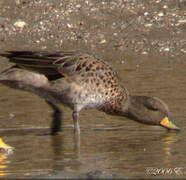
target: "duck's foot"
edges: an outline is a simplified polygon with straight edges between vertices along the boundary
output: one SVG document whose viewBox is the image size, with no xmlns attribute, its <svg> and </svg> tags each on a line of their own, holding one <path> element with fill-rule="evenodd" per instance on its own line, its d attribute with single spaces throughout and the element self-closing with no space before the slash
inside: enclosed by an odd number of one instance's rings
<svg viewBox="0 0 186 180">
<path fill-rule="evenodd" d="M 74 134 L 78 136 L 79 134 L 80 136 L 80 127 L 78 122 L 78 118 L 79 112 L 75 111 L 74 110 L 72 114 L 74 126 Z"/>
</svg>

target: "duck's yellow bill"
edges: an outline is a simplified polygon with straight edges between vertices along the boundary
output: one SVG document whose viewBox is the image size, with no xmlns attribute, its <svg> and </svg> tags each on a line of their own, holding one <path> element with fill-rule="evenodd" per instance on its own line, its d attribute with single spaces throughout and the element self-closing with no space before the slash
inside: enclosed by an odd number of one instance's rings
<svg viewBox="0 0 186 180">
<path fill-rule="evenodd" d="M 169 120 L 168 117 L 165 117 L 165 118 L 161 120 L 160 125 L 168 129 L 176 130 L 180 130 L 180 128 L 178 127 Z"/>
<path fill-rule="evenodd" d="M 14 148 L 10 146 L 3 142 L 3 141 L 0 137 L 0 150 L 5 150 L 6 151 L 12 149 Z"/>
</svg>

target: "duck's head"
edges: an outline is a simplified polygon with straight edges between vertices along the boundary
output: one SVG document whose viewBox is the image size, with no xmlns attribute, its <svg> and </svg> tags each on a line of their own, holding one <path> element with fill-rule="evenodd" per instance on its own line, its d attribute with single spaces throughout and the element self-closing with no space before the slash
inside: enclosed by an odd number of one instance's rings
<svg viewBox="0 0 186 180">
<path fill-rule="evenodd" d="M 169 120 L 169 110 L 167 105 L 160 99 L 155 97 L 139 96 L 130 96 L 129 101 L 128 111 L 127 115 L 129 118 L 145 124 L 156 125 L 162 126 L 163 127 L 169 130 L 180 130 L 180 128 L 178 127 L 173 123 Z"/>
</svg>

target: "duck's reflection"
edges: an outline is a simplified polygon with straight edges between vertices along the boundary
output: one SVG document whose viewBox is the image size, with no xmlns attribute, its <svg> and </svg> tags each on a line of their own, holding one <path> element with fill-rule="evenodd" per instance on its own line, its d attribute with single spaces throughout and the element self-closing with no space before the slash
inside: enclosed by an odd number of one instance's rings
<svg viewBox="0 0 186 180">
<path fill-rule="evenodd" d="M 12 154 L 14 150 L 14 148 L 3 142 L 3 141 L 0 137 L 0 176 L 4 176 L 6 175 L 6 171 L 5 169 L 7 168 L 7 164 L 10 162 L 7 160 L 8 156 L 8 155 Z"/>
<path fill-rule="evenodd" d="M 0 177 L 2 177 L 6 175 L 6 170 L 8 162 L 9 163 L 7 159 L 8 155 L 9 154 L 1 152 L 0 155 Z"/>
<path fill-rule="evenodd" d="M 172 153 L 175 151 L 174 144 L 179 141 L 180 137 L 180 133 L 173 132 L 169 132 L 165 134 L 163 138 L 162 136 L 161 142 L 162 140 L 163 147 L 164 148 L 162 148 L 165 155 L 164 158 L 164 163 L 167 165 L 171 164 Z"/>
<path fill-rule="evenodd" d="M 68 169 L 68 166 L 72 164 L 75 169 L 78 169 L 79 164 L 77 160 L 80 155 L 80 135 L 78 136 L 73 135 L 72 139 L 70 140 L 73 144 L 73 149 L 71 149 L 71 142 L 69 146 L 68 144 L 70 143 L 68 142 L 69 138 L 64 134 L 60 134 L 52 136 L 51 137 L 51 144 L 53 151 L 53 170 L 64 170 Z M 69 148 L 69 149 L 66 148 L 70 147 Z"/>
<path fill-rule="evenodd" d="M 171 161 L 172 157 L 172 153 L 175 152 L 175 143 L 180 139 L 180 133 L 171 132 L 165 133 L 153 134 L 153 136 L 149 136 L 148 132 L 141 132 L 141 136 L 136 134 L 131 136 L 127 136 L 126 139 L 120 138 L 122 139 L 116 137 L 115 140 L 112 138 L 106 137 L 107 131 L 104 136 L 102 136 L 102 140 L 99 137 L 102 133 L 96 135 L 97 139 L 92 133 L 88 138 L 83 133 L 82 135 L 83 141 L 81 142 L 80 136 L 76 136 L 71 133 L 71 136 L 68 135 L 68 137 L 63 134 L 58 135 L 54 136 L 51 136 L 52 142 L 52 146 L 54 157 L 53 156 L 54 164 L 55 165 L 59 164 L 61 169 L 63 163 L 59 163 L 59 160 L 63 161 L 68 160 L 66 161 L 72 162 L 77 161 L 79 157 L 81 157 L 85 150 L 86 154 L 90 151 L 91 154 L 94 150 L 97 152 L 104 153 L 104 157 L 107 159 L 106 161 L 111 163 L 109 159 L 113 159 L 118 156 L 123 159 L 127 159 L 131 157 L 131 156 L 135 159 L 144 159 L 145 164 L 150 164 L 153 158 L 155 161 L 157 158 L 157 153 L 158 151 L 158 156 L 163 157 L 162 161 L 165 166 L 170 166 L 173 162 Z M 87 146 L 87 142 L 83 143 L 88 140 L 90 143 L 96 145 L 91 148 Z M 68 141 L 72 141 L 70 142 L 73 143 L 73 149 L 68 150 L 68 146 L 70 147 L 72 148 L 72 145 L 70 146 Z M 145 155 L 141 150 L 143 149 L 146 151 Z M 103 154 L 98 153 L 97 156 L 102 156 Z M 81 152 L 81 146 L 83 146 L 83 152 Z M 151 160 L 147 159 L 147 157 L 151 157 Z M 54 169 L 59 169 L 56 165 Z M 109 136 L 112 132 L 108 132 Z M 99 142 L 99 138 L 102 142 L 102 143 Z M 102 148 L 104 144 L 104 149 Z M 109 156 L 107 158 L 107 153 Z M 138 153 L 141 151 L 142 153 Z M 110 157 L 110 155 L 114 157 Z"/>
</svg>

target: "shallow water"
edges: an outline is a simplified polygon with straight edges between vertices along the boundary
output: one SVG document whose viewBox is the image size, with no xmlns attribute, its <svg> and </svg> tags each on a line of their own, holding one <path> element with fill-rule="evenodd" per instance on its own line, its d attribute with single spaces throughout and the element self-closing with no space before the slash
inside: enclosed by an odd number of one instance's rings
<svg viewBox="0 0 186 180">
<path fill-rule="evenodd" d="M 169 105 L 171 120 L 178 126 L 182 128 L 181 132 L 168 132 L 164 129 L 159 127 L 143 125 L 123 117 L 114 117 L 95 110 L 85 111 L 81 112 L 79 120 L 81 128 L 81 138 L 79 144 L 73 135 L 71 111 L 69 108 L 61 106 L 64 111 L 63 116 L 63 125 L 64 129 L 61 135 L 55 136 L 48 135 L 52 112 L 43 100 L 32 94 L 8 88 L 4 86 L 0 85 L 0 122 L 1 120 L 0 135 L 4 141 L 15 148 L 15 153 L 8 155 L 0 151 L 0 176 L 5 177 L 28 177 L 58 171 L 65 171 L 82 173 L 94 170 L 100 170 L 108 173 L 113 172 L 120 175 L 124 178 L 186 178 L 186 143 L 185 139 L 186 133 L 186 126 L 185 122 L 186 116 L 186 64 L 182 61 L 179 62 L 162 58 L 144 59 L 139 59 L 129 58 L 122 61 L 112 61 L 113 65 L 118 72 L 122 82 L 132 94 L 140 95 L 155 96 L 164 100 Z M 0 70 L 4 67 L 6 63 L 2 62 Z"/>
</svg>

